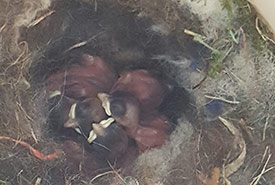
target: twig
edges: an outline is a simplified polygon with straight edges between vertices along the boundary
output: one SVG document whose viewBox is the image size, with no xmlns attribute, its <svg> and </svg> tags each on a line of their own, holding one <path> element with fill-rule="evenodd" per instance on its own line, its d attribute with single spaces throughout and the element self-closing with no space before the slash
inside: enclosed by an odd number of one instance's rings
<svg viewBox="0 0 275 185">
<path fill-rule="evenodd" d="M 260 164 L 252 176 L 255 176 L 257 172 L 257 170 L 258 172 L 261 167 L 260 165 L 262 164 L 268 152 L 269 148 L 268 145 L 265 149 L 265 150 L 260 163 L 258 164 Z"/>
<path fill-rule="evenodd" d="M 28 115 L 28 114 L 22 106 L 21 101 L 20 103 L 16 101 L 16 104 L 21 111 L 23 112 L 27 119 L 33 122 L 35 121 L 31 118 L 32 117 Z"/>
<path fill-rule="evenodd" d="M 255 21 L 256 27 L 256 29 L 264 41 L 268 41 L 267 40 L 274 44 L 275 44 L 275 41 L 267 36 L 263 34 L 259 27 L 259 18 L 257 17 Z"/>
<path fill-rule="evenodd" d="M 31 22 L 27 27 L 28 28 L 35 26 L 38 24 L 47 17 L 54 13 L 56 11 L 53 10 L 49 12 L 48 12 L 40 17 Z"/>
<path fill-rule="evenodd" d="M 21 141 L 11 138 L 7 136 L 0 136 L 0 140 L 7 140 L 12 141 L 28 148 L 29 148 L 30 152 L 37 158 L 43 161 L 48 160 L 55 159 L 53 158 L 58 158 L 58 154 L 57 152 L 47 155 L 42 154 L 41 152 L 35 149 L 29 144 L 23 141 Z"/>
<path fill-rule="evenodd" d="M 189 30 L 185 29 L 184 32 L 186 34 L 193 36 L 193 40 L 197 42 L 198 42 L 212 51 L 216 53 L 220 53 L 221 52 L 216 49 L 212 47 L 205 42 L 203 40 L 203 36 L 202 36 L 199 34 L 193 32 Z"/>
<path fill-rule="evenodd" d="M 244 161 L 246 154 L 246 145 L 241 133 L 239 131 L 232 123 L 221 117 L 219 117 L 219 120 L 228 128 L 231 133 L 235 138 L 235 140 L 236 144 L 240 147 L 241 151 L 241 152 L 238 157 L 229 164 L 228 163 L 225 167 L 225 173 L 226 177 L 228 177 L 238 170 L 241 167 L 244 162 Z"/>
<path fill-rule="evenodd" d="M 84 46 L 88 43 L 95 39 L 97 38 L 95 37 L 97 37 L 104 33 L 104 31 L 100 32 L 94 35 L 85 41 L 80 42 L 75 44 L 64 51 L 64 53 L 70 52 L 69 51 L 74 49 L 77 48 Z"/>
<path fill-rule="evenodd" d="M 238 104 L 241 102 L 237 101 L 234 101 L 228 100 L 224 98 L 220 97 L 216 97 L 207 95 L 205 95 L 205 97 L 213 100 L 217 100 L 225 102 L 231 104 Z"/>
<path fill-rule="evenodd" d="M 266 168 L 270 159 L 272 155 L 273 154 L 269 154 L 263 167 L 259 175 L 253 178 L 252 183 L 251 181 L 250 185 L 257 185 L 262 176 L 267 172 Z M 263 157 L 263 159 L 266 154 L 266 151 L 270 152 L 269 149 L 269 147 L 267 146 Z"/>
<path fill-rule="evenodd" d="M 120 176 L 122 175 L 119 175 L 119 174 L 114 168 L 108 160 L 108 163 L 110 167 L 113 171 L 116 176 L 126 185 L 127 185 L 126 181 Z"/>
<path fill-rule="evenodd" d="M 269 121 L 269 114 L 266 119 L 263 131 L 262 141 L 264 141 L 266 137 L 266 133 L 267 127 L 269 123 L 268 119 Z"/>
<path fill-rule="evenodd" d="M 37 178 L 34 185 L 40 185 L 42 180 L 40 177 L 37 177 Z"/>
<path fill-rule="evenodd" d="M 65 51 L 66 52 L 70 51 L 70 50 L 81 47 L 87 44 L 88 41 L 84 41 L 77 43 L 72 46 Z"/>
<path fill-rule="evenodd" d="M 207 79 L 208 74 L 206 73 L 202 80 L 196 85 L 192 88 L 193 90 L 201 86 L 203 82 Z"/>
<path fill-rule="evenodd" d="M 92 184 L 92 182 L 101 177 L 109 174 L 113 174 L 116 172 L 112 171 L 108 171 L 97 175 L 90 180 L 90 184 Z"/>
<path fill-rule="evenodd" d="M 20 60 L 24 57 L 24 55 L 28 53 L 28 43 L 24 41 L 20 42 L 20 45 L 23 45 L 23 50 L 17 58 L 12 63 L 7 66 L 4 72 L 5 74 L 8 70 L 8 69 L 17 64 L 21 61 L 22 61 L 24 60 Z"/>
<path fill-rule="evenodd" d="M 7 25 L 7 22 L 1 26 L 0 29 L 0 33 L 4 30 Z M 0 182 L 1 184 L 1 180 Z"/>
<path fill-rule="evenodd" d="M 223 164 L 222 167 L 222 176 L 221 176 L 223 181 L 223 185 L 231 185 L 231 181 L 229 181 L 226 175 L 225 168 L 225 164 Z"/>
</svg>

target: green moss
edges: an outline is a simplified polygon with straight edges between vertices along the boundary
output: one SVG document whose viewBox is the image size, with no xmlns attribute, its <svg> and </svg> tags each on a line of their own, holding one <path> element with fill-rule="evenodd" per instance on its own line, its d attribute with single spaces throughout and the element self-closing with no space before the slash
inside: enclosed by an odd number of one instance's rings
<svg viewBox="0 0 275 185">
<path fill-rule="evenodd" d="M 213 78 L 219 71 L 220 73 L 220 71 L 222 67 L 222 63 L 221 59 L 222 57 L 222 53 L 220 52 L 212 52 L 211 55 L 208 73 L 209 76 Z"/>
</svg>

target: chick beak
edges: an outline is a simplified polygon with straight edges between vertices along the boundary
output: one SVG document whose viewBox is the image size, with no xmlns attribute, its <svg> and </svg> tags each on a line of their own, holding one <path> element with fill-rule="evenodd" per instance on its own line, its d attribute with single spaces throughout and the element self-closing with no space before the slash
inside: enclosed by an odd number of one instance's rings
<svg viewBox="0 0 275 185">
<path fill-rule="evenodd" d="M 50 99 L 59 95 L 61 95 L 61 91 L 57 90 L 50 92 L 48 96 L 49 98 Z"/>
<path fill-rule="evenodd" d="M 92 143 L 97 137 L 96 132 L 95 134 L 94 130 L 91 130 L 89 134 L 89 137 L 87 139 L 88 143 Z"/>
<path fill-rule="evenodd" d="M 77 104 L 75 103 L 71 106 L 69 114 L 69 118 L 74 119 L 75 119 L 75 115 L 76 107 Z"/>
<path fill-rule="evenodd" d="M 89 136 L 87 139 L 88 143 L 92 143 L 97 137 L 97 136 L 101 136 L 104 135 L 105 132 L 103 127 L 101 125 L 94 123 L 92 125 L 93 130 L 90 131 Z"/>
<path fill-rule="evenodd" d="M 104 128 L 106 128 L 110 126 L 115 120 L 115 119 L 111 117 L 106 120 L 103 120 L 98 124 Z"/>
<path fill-rule="evenodd" d="M 89 134 L 89 138 L 88 136 L 87 140 L 90 144 L 91 143 L 98 137 L 96 136 L 104 136 L 105 134 L 105 128 L 109 127 L 115 120 L 113 119 L 115 118 L 109 118 L 106 120 L 102 120 L 99 124 L 95 123 L 92 124 L 92 129 Z"/>
<path fill-rule="evenodd" d="M 101 100 L 102 104 L 102 108 L 103 107 L 105 111 L 108 116 L 111 116 L 110 103 L 109 97 L 111 96 L 105 93 L 98 93 L 97 97 Z"/>
<path fill-rule="evenodd" d="M 81 130 L 80 130 L 78 122 L 75 119 L 75 112 L 76 106 L 77 104 L 75 103 L 71 106 L 70 111 L 68 116 L 69 116 L 68 122 L 67 120 L 64 124 L 65 129 L 66 128 L 73 128 L 77 133 L 82 134 Z"/>
</svg>

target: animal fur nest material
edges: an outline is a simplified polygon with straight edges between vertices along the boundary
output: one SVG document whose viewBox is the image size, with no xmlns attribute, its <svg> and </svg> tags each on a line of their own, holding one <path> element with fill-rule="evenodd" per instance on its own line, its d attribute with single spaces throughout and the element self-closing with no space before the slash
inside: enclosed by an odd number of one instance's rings
<svg viewBox="0 0 275 185">
<path fill-rule="evenodd" d="M 39 82 L 51 71 L 65 64 L 53 57 L 51 61 L 47 60 L 48 49 L 51 45 L 53 49 L 60 38 L 64 37 L 65 32 L 71 32 L 76 34 L 72 40 L 60 45 L 56 45 L 56 52 L 51 54 L 59 56 L 59 51 L 66 48 L 72 50 L 85 46 L 87 39 L 81 39 L 83 33 L 78 33 L 77 29 L 86 24 L 84 20 L 78 19 L 74 27 L 69 27 L 70 18 L 75 16 L 65 9 L 76 3 L 90 8 L 90 12 L 101 11 L 101 1 L 57 1 L 43 0 L 39 1 L 23 0 L 11 2 L 2 0 L 0 4 L 0 43 L 0 93 L 0 132 L 1 136 L 8 136 L 17 140 L 15 143 L 8 140 L 0 140 L 0 164 L 5 167 L 0 169 L 0 183 L 13 184 L 141 184 L 149 185 L 154 184 L 194 184 L 215 185 L 219 182 L 226 184 L 274 184 L 273 158 L 274 148 L 274 122 L 275 108 L 273 104 L 275 84 L 274 79 L 275 63 L 274 54 L 270 47 L 260 51 L 252 47 L 252 38 L 249 34 L 250 30 L 243 30 L 238 20 L 239 14 L 244 9 L 234 4 L 232 15 L 224 10 L 219 0 L 205 1 L 193 1 L 185 0 L 176 2 L 167 0 L 160 3 L 150 0 L 135 1 L 127 0 L 111 1 L 104 1 L 119 12 L 124 11 L 135 16 L 137 21 L 145 19 L 151 23 L 144 22 L 143 26 L 147 26 L 147 32 L 165 38 L 161 46 L 172 46 L 155 52 L 153 56 L 142 52 L 138 47 L 132 47 L 131 43 L 123 42 L 127 45 L 116 45 L 115 41 L 102 37 L 91 38 L 88 43 L 96 43 L 97 39 L 106 42 L 101 44 L 113 51 L 123 51 L 111 53 L 107 57 L 114 57 L 118 61 L 124 61 L 117 66 L 131 65 L 128 61 L 137 61 L 141 58 L 148 55 L 159 62 L 157 64 L 165 66 L 166 75 L 188 91 L 192 98 L 192 106 L 195 112 L 186 112 L 178 120 L 178 124 L 167 143 L 161 148 L 152 150 L 142 154 L 134 161 L 134 167 L 126 171 L 112 170 L 93 177 L 87 177 L 68 168 L 59 143 L 55 141 L 47 127 L 47 100 L 43 86 Z M 210 56 L 214 52 L 191 40 L 192 36 L 184 34 L 184 28 L 198 34 L 207 43 L 224 54 L 215 77 L 202 80 L 211 66 Z M 30 150 L 20 146 L 20 141 L 25 141 L 44 154 L 59 153 L 58 159 L 42 161 L 34 157 Z M 87 25 L 87 29 L 83 38 L 88 38 L 95 29 Z M 182 50 L 172 45 L 177 41 L 181 44 Z M 113 24 L 107 18 L 103 24 Z M 122 26 L 126 24 L 132 25 L 132 22 L 123 22 Z M 117 18 L 127 21 L 123 16 Z M 236 22 L 232 26 L 230 19 Z M 228 27 L 233 35 L 227 32 Z M 125 38 L 118 35 L 119 40 Z M 41 77 L 44 67 L 46 71 Z M 198 84 L 198 88 L 192 89 Z M 168 41 L 172 38 L 173 42 Z"/>
</svg>

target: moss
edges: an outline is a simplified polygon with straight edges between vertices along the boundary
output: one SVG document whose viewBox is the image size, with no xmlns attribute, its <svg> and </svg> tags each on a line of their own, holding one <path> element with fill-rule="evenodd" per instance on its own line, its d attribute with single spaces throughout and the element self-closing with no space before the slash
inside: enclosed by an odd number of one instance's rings
<svg viewBox="0 0 275 185">
<path fill-rule="evenodd" d="M 221 56 L 221 53 L 219 52 L 212 52 L 211 56 L 210 67 L 209 65 L 208 75 L 211 77 L 215 77 L 216 74 L 221 70 L 222 64 L 220 60 Z"/>
</svg>

